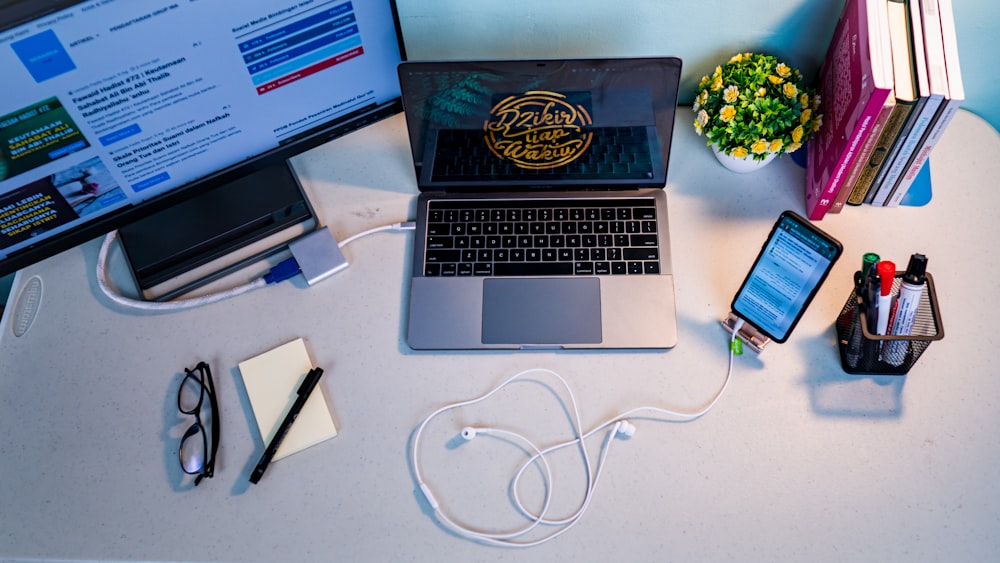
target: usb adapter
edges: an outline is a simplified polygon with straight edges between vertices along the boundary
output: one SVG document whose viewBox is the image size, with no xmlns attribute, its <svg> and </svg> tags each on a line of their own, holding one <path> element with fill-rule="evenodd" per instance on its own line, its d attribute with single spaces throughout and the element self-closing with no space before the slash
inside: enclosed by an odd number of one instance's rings
<svg viewBox="0 0 1000 563">
<path fill-rule="evenodd" d="M 323 227 L 315 231 L 293 241 L 289 244 L 289 248 L 307 283 L 311 286 L 323 280 L 348 267 L 348 262 L 328 227 Z"/>
</svg>

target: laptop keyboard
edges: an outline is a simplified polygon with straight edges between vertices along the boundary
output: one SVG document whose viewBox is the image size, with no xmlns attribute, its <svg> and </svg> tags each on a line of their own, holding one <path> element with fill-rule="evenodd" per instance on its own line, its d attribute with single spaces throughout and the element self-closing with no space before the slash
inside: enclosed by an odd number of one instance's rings
<svg viewBox="0 0 1000 563">
<path fill-rule="evenodd" d="M 660 274 L 660 266 L 655 202 L 649 199 L 596 199 L 588 200 L 470 201 L 429 201 L 424 264 L 425 276 L 571 276 Z"/>
<path fill-rule="evenodd" d="M 521 180 L 546 177 L 556 177 L 562 179 L 591 179 L 595 180 L 618 179 L 628 179 L 639 180 L 653 178 L 653 172 L 646 127 L 606 127 L 592 129 L 594 136 L 590 147 L 584 155 L 566 165 L 551 169 L 527 170 L 498 158 L 484 145 L 484 135 L 482 131 L 454 129 L 440 131 L 432 176 L 433 180 L 462 181 L 481 181 L 485 179 L 499 181 Z"/>
</svg>

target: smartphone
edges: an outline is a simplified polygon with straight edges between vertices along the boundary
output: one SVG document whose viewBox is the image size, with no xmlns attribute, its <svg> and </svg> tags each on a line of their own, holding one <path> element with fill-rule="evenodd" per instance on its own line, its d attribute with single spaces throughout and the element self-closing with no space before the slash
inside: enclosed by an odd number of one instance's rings
<svg viewBox="0 0 1000 563">
<path fill-rule="evenodd" d="M 772 228 L 751 269 L 732 302 L 732 312 L 773 341 L 781 343 L 787 339 L 842 252 L 842 244 L 793 211 L 784 211 Z"/>
</svg>

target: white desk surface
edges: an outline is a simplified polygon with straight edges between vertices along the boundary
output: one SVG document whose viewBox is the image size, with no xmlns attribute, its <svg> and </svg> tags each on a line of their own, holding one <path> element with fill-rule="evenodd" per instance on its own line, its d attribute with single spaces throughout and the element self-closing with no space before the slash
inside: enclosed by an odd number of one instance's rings
<svg viewBox="0 0 1000 563">
<path fill-rule="evenodd" d="M 786 208 L 803 211 L 803 171 L 786 157 L 754 175 L 735 175 L 722 168 L 692 130 L 690 108 L 680 109 L 667 185 L 681 342 L 666 352 L 415 353 L 403 341 L 411 233 L 381 233 L 350 244 L 345 251 L 352 267 L 312 288 L 287 282 L 226 302 L 183 313 L 148 314 L 119 309 L 100 294 L 93 276 L 99 240 L 20 272 L 0 331 L 0 559 L 191 560 L 270 561 L 617 561 L 688 560 L 833 561 L 986 561 L 1000 553 L 1000 431 L 1000 400 L 995 313 L 1000 274 L 996 235 L 1000 205 L 1000 135 L 972 113 L 960 113 L 932 155 L 933 201 L 923 208 L 849 208 L 818 223 L 842 241 L 846 251 L 789 342 L 738 359 L 733 383 L 712 413 L 690 424 L 639 420 L 633 440 L 615 443 L 590 510 L 575 529 L 545 545 L 522 551 L 478 545 L 444 531 L 417 493 L 408 456 L 410 436 L 424 415 L 446 403 L 476 396 L 521 369 L 546 366 L 563 374 L 574 385 L 585 426 L 644 403 L 696 411 L 725 378 L 727 336 L 718 324 L 773 221 Z M 925 252 L 937 285 L 946 337 L 933 344 L 906 377 L 847 376 L 840 368 L 833 323 L 851 290 L 851 276 L 868 250 L 904 265 L 911 252 Z M 522 383 L 490 403 L 430 425 L 422 450 L 426 478 L 451 514 L 472 526 L 500 528 L 517 524 L 505 488 L 521 458 L 516 450 L 492 439 L 448 449 L 461 426 L 474 423 L 519 429 L 543 444 L 568 436 L 571 429 L 556 398 L 538 385 Z M 312 151 L 294 162 L 323 220 L 340 240 L 368 228 L 412 218 L 416 191 L 401 117 L 397 116 Z M 257 487 L 248 485 L 248 474 L 263 449 L 236 366 L 238 362 L 300 336 L 306 338 L 341 433 L 338 437 L 273 464 Z M 190 422 L 176 413 L 175 393 L 183 368 L 201 360 L 213 366 L 222 412 L 222 441 L 215 476 L 194 489 L 176 462 L 177 440 Z M 556 455 L 555 516 L 577 505 L 584 477 L 576 453 Z M 10 320 L 18 290 L 33 275 L 43 279 L 42 310 L 24 337 L 13 337 Z"/>
</svg>

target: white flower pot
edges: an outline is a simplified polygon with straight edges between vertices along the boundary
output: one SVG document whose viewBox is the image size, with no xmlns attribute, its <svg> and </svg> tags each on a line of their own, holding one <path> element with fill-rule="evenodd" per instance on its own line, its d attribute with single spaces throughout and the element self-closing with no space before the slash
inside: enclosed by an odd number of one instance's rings
<svg viewBox="0 0 1000 563">
<path fill-rule="evenodd" d="M 741 173 L 746 173 L 758 170 L 775 159 L 778 153 L 768 153 L 763 160 L 756 160 L 750 155 L 743 157 L 736 157 L 720 151 L 714 143 L 711 147 L 716 157 L 722 165 L 734 172 Z"/>
</svg>

